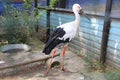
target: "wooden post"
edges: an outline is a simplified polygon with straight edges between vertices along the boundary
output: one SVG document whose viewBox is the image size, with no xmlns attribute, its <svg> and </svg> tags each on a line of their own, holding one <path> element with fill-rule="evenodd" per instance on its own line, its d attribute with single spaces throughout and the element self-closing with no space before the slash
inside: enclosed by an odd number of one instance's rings
<svg viewBox="0 0 120 80">
<path fill-rule="evenodd" d="M 50 10 L 47 10 L 47 27 L 46 36 L 46 40 L 48 40 L 50 35 Z M 47 6 L 49 6 L 49 4 L 50 0 L 47 0 Z"/>
<path fill-rule="evenodd" d="M 110 29 L 111 21 L 110 17 L 112 4 L 112 0 L 107 0 L 106 5 L 105 17 L 104 24 L 103 32 L 102 37 L 101 49 L 100 62 L 102 64 L 104 64 L 106 61 L 107 47 L 109 35 Z"/>
</svg>

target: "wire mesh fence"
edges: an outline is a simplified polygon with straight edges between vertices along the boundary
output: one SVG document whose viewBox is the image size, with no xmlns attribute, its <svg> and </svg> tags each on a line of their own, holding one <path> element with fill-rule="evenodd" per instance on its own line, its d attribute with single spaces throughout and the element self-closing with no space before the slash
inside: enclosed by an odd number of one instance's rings
<svg viewBox="0 0 120 80">
<path fill-rule="evenodd" d="M 81 29 L 79 33 L 80 33 L 80 40 L 77 39 L 76 41 L 74 40 L 72 44 L 69 44 L 75 47 L 72 47 L 78 50 L 85 51 L 88 53 L 89 63 L 93 58 L 97 58 L 95 59 L 99 60 L 101 47 L 102 36 L 104 25 L 104 21 L 106 8 L 107 4 L 106 6 L 108 0 L 64 0 L 65 2 L 65 7 L 63 8 L 71 10 L 73 4 L 76 3 L 80 4 L 85 12 L 89 14 L 91 14 L 94 16 L 88 16 L 90 17 L 90 21 L 85 20 L 85 19 L 84 15 L 81 19 L 81 23 L 80 28 Z M 119 19 L 120 21 L 119 13 L 120 1 L 118 0 L 112 0 L 112 9 L 110 14 L 110 18 L 112 22 L 110 23 L 111 27 L 110 30 L 110 34 L 109 34 L 105 32 L 106 34 L 110 36 L 108 40 L 107 55 L 107 62 L 108 62 L 115 65 L 119 65 L 119 52 L 120 52 L 118 47 L 120 42 L 118 41 L 120 40 L 117 35 L 119 35 L 119 33 L 117 29 L 119 29 L 118 24 L 119 26 Z M 50 23 L 52 27 L 50 28 L 57 26 L 62 24 L 60 23 L 64 23 L 70 20 L 74 20 L 73 15 L 72 16 L 61 13 L 54 13 L 54 11 L 52 11 L 50 17 L 51 23 Z M 112 71 L 113 70 L 106 72 L 105 75 L 106 79 L 111 80 L 115 80 L 120 79 L 119 74 L 120 73 L 118 70 L 117 74 L 114 70 Z M 61 3 L 58 4 L 60 5 L 58 5 L 54 7 L 60 8 Z M 59 0 L 58 1 L 59 3 Z M 100 44 L 97 44 L 98 43 Z M 117 76 L 114 76 L 115 75 Z M 115 77 L 112 77 L 113 76 Z"/>
<path fill-rule="evenodd" d="M 120 1 L 118 0 L 113 0 L 112 3 L 112 7 L 111 16 L 113 17 L 120 18 L 119 12 L 120 14 L 120 8 L 119 10 L 120 6 Z"/>
<path fill-rule="evenodd" d="M 53 29 L 62 24 L 67 22 L 75 20 L 74 19 L 74 15 L 66 11 L 68 10 L 72 11 L 71 9 L 73 4 L 76 3 L 80 4 L 83 9 L 89 16 L 90 20 L 88 20 L 85 16 L 81 16 L 81 22 L 79 34 L 79 38 L 77 38 L 73 41 L 71 45 L 76 49 L 79 51 L 83 51 L 83 52 L 87 53 L 88 60 L 91 64 L 92 65 L 91 61 L 93 58 L 99 60 L 101 47 L 102 34 L 104 26 L 104 22 L 106 6 L 107 0 L 55 0 L 57 1 L 53 7 L 58 8 L 66 9 L 63 12 L 57 11 L 57 8 L 56 11 L 50 11 L 50 17 L 49 15 L 50 21 L 50 30 L 53 31 Z M 112 0 L 112 8 L 110 16 L 112 18 L 110 18 L 112 22 L 111 23 L 110 34 L 107 50 L 108 54 L 107 55 L 107 59 L 110 60 L 108 61 L 113 63 L 111 64 L 115 64 L 120 65 L 120 56 L 119 39 L 120 41 L 119 34 L 119 29 L 120 22 L 119 24 L 120 18 L 119 12 L 120 13 L 119 7 L 120 9 L 120 1 L 118 0 Z M 38 14 L 40 14 L 40 19 L 38 19 L 38 25 L 41 31 L 40 30 L 39 35 L 40 39 L 43 35 L 46 35 L 46 31 L 43 31 L 41 28 L 49 29 L 47 27 L 48 22 L 47 24 L 47 11 L 46 11 L 48 7 L 47 2 L 48 0 L 38 0 L 38 7 L 40 6 L 42 6 L 46 7 L 44 9 L 46 10 L 38 10 Z M 109 80 L 118 80 L 120 79 L 119 74 L 119 70 L 117 73 L 114 71 L 107 71 L 109 72 L 105 73 L 105 77 Z M 30 18 L 31 21 L 33 18 Z M 34 17 L 34 15 L 32 16 Z M 13 19 L 12 17 L 11 19 Z M 117 17 L 117 21 L 116 19 Z M 85 53 L 84 55 L 86 55 Z M 51 1 L 53 0 L 50 0 Z M 16 17 L 15 18 L 16 20 Z M 19 20 L 18 21 L 19 23 Z"/>
</svg>

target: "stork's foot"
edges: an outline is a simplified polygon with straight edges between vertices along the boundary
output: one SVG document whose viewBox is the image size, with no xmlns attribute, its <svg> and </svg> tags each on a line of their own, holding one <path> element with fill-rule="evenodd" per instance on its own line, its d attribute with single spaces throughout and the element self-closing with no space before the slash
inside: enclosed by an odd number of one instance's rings
<svg viewBox="0 0 120 80">
<path fill-rule="evenodd" d="M 47 71 L 46 70 L 45 75 L 48 75 L 49 73 L 49 71 Z"/>
<path fill-rule="evenodd" d="M 67 69 L 63 67 L 61 67 L 62 72 L 63 71 L 67 71 Z"/>
</svg>

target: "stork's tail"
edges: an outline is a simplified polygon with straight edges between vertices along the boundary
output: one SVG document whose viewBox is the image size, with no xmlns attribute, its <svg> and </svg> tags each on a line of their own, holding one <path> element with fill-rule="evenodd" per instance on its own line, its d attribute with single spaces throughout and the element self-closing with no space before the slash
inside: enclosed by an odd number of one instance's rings
<svg viewBox="0 0 120 80">
<path fill-rule="evenodd" d="M 62 42 L 60 41 L 62 40 L 54 39 L 49 39 L 45 46 L 44 50 L 43 48 L 43 53 L 46 53 L 44 54 L 49 55 L 51 53 L 52 49 L 53 49 Z"/>
</svg>

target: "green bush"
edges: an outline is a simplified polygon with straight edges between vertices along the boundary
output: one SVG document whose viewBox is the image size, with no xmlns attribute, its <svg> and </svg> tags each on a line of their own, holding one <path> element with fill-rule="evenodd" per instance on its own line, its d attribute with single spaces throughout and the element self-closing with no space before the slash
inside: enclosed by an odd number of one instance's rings
<svg viewBox="0 0 120 80">
<path fill-rule="evenodd" d="M 13 43 L 11 44 L 16 43 L 28 43 L 29 41 L 29 39 L 34 31 L 35 31 L 36 26 L 39 26 L 38 21 L 41 17 L 41 16 L 43 14 L 39 13 L 35 16 L 35 13 L 32 9 L 30 12 L 31 5 L 32 7 L 31 2 L 35 1 L 33 0 L 22 0 L 24 1 L 24 5 L 23 6 L 24 10 L 20 10 L 16 8 L 15 9 L 11 3 L 11 0 L 0 0 L 3 2 L 9 2 L 9 4 L 4 3 L 4 12 L 5 10 L 4 16 L 0 16 L 0 29 L 3 28 L 4 28 L 5 35 L 4 37 L 8 42 L 9 44 Z M 50 5 L 51 8 L 56 2 L 56 0 L 51 0 Z M 36 11 L 38 11 L 37 9 Z"/>
<path fill-rule="evenodd" d="M 6 33 L 5 37 L 8 41 L 8 43 L 28 43 L 30 37 L 32 33 L 32 31 L 33 33 L 35 29 L 33 28 L 36 26 L 37 22 L 37 20 L 35 16 L 34 17 L 34 12 L 29 13 L 26 11 L 20 11 L 17 9 L 12 6 L 14 5 L 8 4 L 4 4 L 4 8 L 5 12 L 4 16 L 1 17 L 0 20 L 1 18 L 0 23 L 1 23 L 0 26 L 1 27 L 5 28 L 5 33 Z"/>
</svg>

